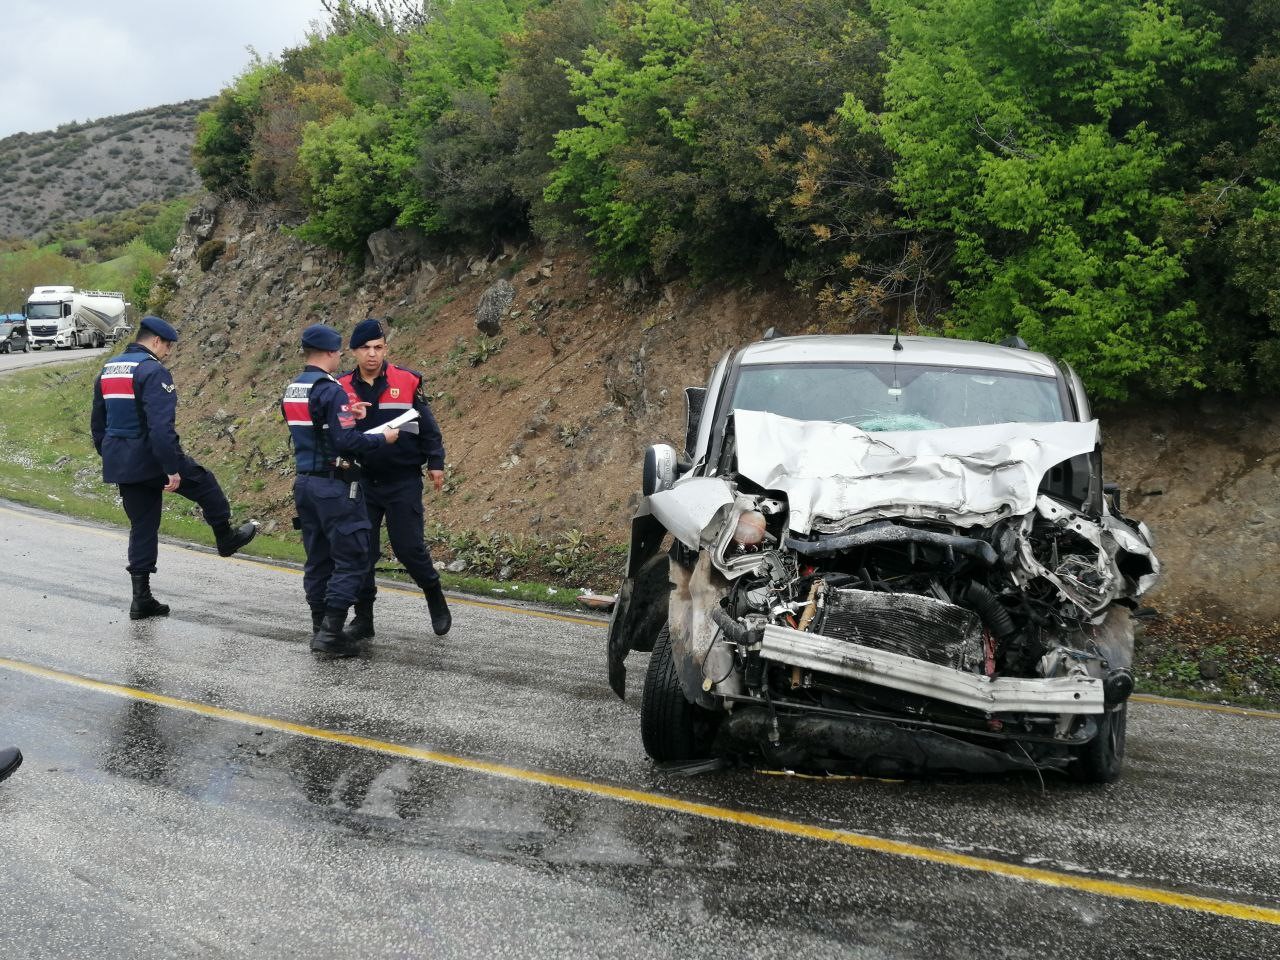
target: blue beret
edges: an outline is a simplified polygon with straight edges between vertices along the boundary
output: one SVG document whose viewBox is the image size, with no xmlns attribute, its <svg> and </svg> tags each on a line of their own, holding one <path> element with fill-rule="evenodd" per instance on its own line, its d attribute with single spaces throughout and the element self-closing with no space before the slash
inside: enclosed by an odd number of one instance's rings
<svg viewBox="0 0 1280 960">
<path fill-rule="evenodd" d="M 159 317 L 149 315 L 143 317 L 140 323 L 141 328 L 169 342 L 177 342 L 178 334 L 174 327 Z"/>
<path fill-rule="evenodd" d="M 341 335 L 331 327 L 321 324 L 313 324 L 304 329 L 301 339 L 301 343 L 303 347 L 327 351 L 341 351 Z"/>
<path fill-rule="evenodd" d="M 382 322 L 375 318 L 367 318 L 356 325 L 352 333 L 349 344 L 350 349 L 357 348 L 372 340 L 385 338 L 385 332 Z"/>
</svg>

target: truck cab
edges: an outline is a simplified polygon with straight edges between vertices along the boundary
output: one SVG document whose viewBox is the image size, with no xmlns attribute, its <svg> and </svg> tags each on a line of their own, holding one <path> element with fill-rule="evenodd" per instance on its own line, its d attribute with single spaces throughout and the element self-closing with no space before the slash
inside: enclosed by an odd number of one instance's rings
<svg viewBox="0 0 1280 960">
<path fill-rule="evenodd" d="M 75 289 L 70 286 L 45 286 L 34 289 L 26 304 L 25 311 L 31 345 L 34 349 L 40 349 L 45 346 L 55 346 L 58 334 L 64 325 L 64 321 L 70 317 L 70 296 Z"/>
<path fill-rule="evenodd" d="M 128 304 L 121 292 L 91 290 L 78 292 L 71 285 L 37 286 L 28 299 L 25 310 L 32 344 L 37 349 L 45 345 L 60 349 L 81 347 L 86 348 L 100 347 L 115 340 L 129 328 Z"/>
</svg>

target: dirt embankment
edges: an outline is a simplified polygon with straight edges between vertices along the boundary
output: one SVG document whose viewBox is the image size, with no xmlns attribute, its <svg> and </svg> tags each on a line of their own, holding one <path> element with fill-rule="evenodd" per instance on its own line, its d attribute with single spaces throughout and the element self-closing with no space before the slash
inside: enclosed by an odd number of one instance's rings
<svg viewBox="0 0 1280 960">
<path fill-rule="evenodd" d="M 180 286 L 165 312 L 182 328 L 183 342 L 172 366 L 181 392 L 180 427 L 189 450 L 221 471 L 240 506 L 284 529 L 291 514 L 289 449 L 277 407 L 279 392 L 300 363 L 296 337 L 307 323 L 325 321 L 345 332 L 369 314 L 392 319 L 391 357 L 424 373 L 447 444 L 449 483 L 443 496 L 428 495 L 427 516 L 455 537 L 466 531 L 549 541 L 588 533 L 617 544 L 625 542 L 646 445 L 683 437 L 683 386 L 701 383 L 722 352 L 758 337 L 768 326 L 792 334 L 812 328 L 811 305 L 784 286 L 699 286 L 683 281 L 651 288 L 594 277 L 586 253 L 569 247 L 511 247 L 481 252 L 438 252 L 389 232 L 378 238 L 364 271 L 353 271 L 341 257 L 291 239 L 269 212 L 231 204 L 197 211 L 170 264 Z M 1195 610 L 1257 625 L 1280 620 L 1280 593 L 1270 586 L 1280 568 L 1280 408 L 1272 402 L 1207 397 L 1177 405 L 1128 407 L 1103 418 L 1108 477 L 1120 482 L 1127 512 L 1146 520 L 1156 532 L 1167 579 L 1153 601 L 1162 610 Z M 476 330 L 477 308 L 487 290 L 505 279 L 514 294 L 495 337 Z M 195 247 L 210 238 L 227 245 L 206 273 L 199 265 Z"/>
</svg>

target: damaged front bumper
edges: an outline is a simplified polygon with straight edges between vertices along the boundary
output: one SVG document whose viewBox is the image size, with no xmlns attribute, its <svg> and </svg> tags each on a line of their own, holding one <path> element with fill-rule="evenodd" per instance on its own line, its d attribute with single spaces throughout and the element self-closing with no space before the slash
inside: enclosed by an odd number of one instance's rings
<svg viewBox="0 0 1280 960">
<path fill-rule="evenodd" d="M 882 686 L 987 713 L 1098 714 L 1105 712 L 1103 682 L 1082 672 L 1062 677 L 1044 678 L 988 677 L 839 639 L 834 639 L 776 625 L 766 625 L 759 654 L 763 659 Z"/>
</svg>

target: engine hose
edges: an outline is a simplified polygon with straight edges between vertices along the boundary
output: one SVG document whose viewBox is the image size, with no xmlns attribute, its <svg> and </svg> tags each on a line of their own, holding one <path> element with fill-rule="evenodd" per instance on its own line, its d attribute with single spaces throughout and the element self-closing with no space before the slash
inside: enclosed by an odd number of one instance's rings
<svg viewBox="0 0 1280 960">
<path fill-rule="evenodd" d="M 1017 631 L 1007 611 L 992 592 L 986 586 L 971 580 L 965 592 L 965 601 L 976 611 L 993 634 L 1002 639 Z"/>
<path fill-rule="evenodd" d="M 717 605 L 711 608 L 710 615 L 727 639 L 734 643 L 750 646 L 762 640 L 762 630 L 749 628 L 729 615 L 724 609 Z"/>
</svg>

